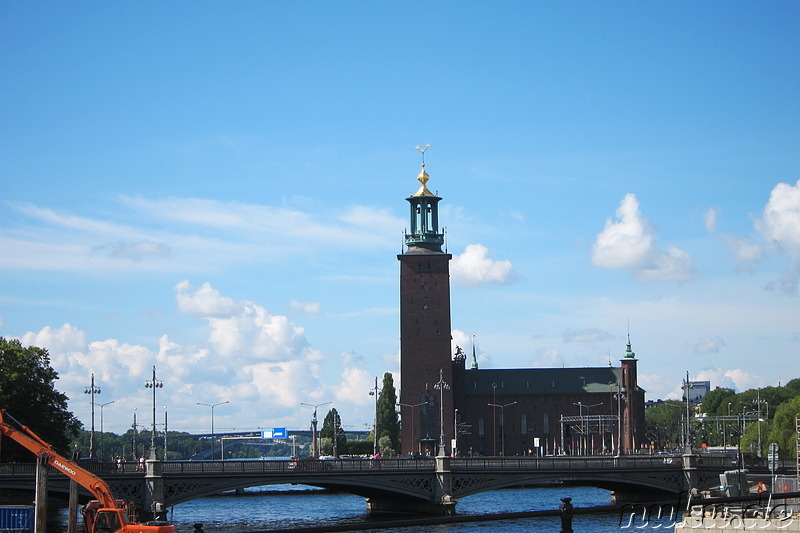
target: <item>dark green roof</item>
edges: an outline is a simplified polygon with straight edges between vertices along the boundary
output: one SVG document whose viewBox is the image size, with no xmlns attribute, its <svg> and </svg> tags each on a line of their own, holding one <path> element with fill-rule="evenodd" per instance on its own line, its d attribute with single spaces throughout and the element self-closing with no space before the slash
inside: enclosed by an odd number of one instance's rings
<svg viewBox="0 0 800 533">
<path fill-rule="evenodd" d="M 492 395 L 495 391 L 492 385 L 496 383 L 496 393 L 505 395 L 522 394 L 576 394 L 585 393 L 616 392 L 619 383 L 621 386 L 621 367 L 585 367 L 583 368 L 531 368 L 509 369 L 470 369 L 465 371 L 465 381 L 464 386 L 466 395 Z"/>
</svg>

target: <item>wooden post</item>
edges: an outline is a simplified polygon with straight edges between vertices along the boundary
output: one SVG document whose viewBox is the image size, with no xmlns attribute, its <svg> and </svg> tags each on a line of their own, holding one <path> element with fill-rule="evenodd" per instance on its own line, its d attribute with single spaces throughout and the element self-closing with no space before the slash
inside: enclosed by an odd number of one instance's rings
<svg viewBox="0 0 800 533">
<path fill-rule="evenodd" d="M 35 499 L 35 533 L 46 533 L 47 507 L 48 471 L 48 458 L 45 453 L 37 457 L 36 474 Z"/>
<path fill-rule="evenodd" d="M 69 499 L 68 533 L 78 533 L 77 524 L 78 500 L 78 483 L 74 480 L 70 480 Z"/>
</svg>

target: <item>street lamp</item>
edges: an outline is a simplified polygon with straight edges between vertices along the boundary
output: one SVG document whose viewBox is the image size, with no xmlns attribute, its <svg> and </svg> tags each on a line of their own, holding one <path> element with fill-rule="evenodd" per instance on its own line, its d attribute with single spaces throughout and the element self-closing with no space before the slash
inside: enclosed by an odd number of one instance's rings
<svg viewBox="0 0 800 533">
<path fill-rule="evenodd" d="M 758 394 L 757 399 L 752 403 L 757 407 L 758 411 L 758 457 L 762 457 L 761 423 L 762 421 L 761 410 L 761 405 L 766 404 L 767 408 L 767 413 L 766 420 L 770 419 L 769 418 L 769 409 L 768 400 L 760 398 L 760 389 L 758 389 Z"/>
<path fill-rule="evenodd" d="M 312 423 L 312 456 L 318 457 L 317 429 L 317 411 L 318 407 L 332 403 L 330 401 L 319 404 L 315 404 L 301 403 L 303 405 L 314 407 L 313 417 L 311 421 Z"/>
<path fill-rule="evenodd" d="M 493 408 L 493 417 L 492 415 L 493 423 L 493 455 L 497 457 L 497 448 L 496 429 L 497 421 L 496 413 L 496 409 Z M 492 385 L 493 392 L 493 401 L 491 405 L 496 404 L 496 393 L 497 383 L 493 381 Z"/>
<path fill-rule="evenodd" d="M 617 399 L 617 445 L 616 456 L 619 457 L 622 451 L 622 401 L 625 397 L 626 392 L 620 383 L 609 382 L 610 390 L 613 385 L 617 385 L 617 392 L 611 396 L 611 410 L 613 414 L 613 399 Z"/>
<path fill-rule="evenodd" d="M 230 403 L 228 400 L 214 404 L 210 404 L 199 402 L 195 404 L 205 406 L 211 408 L 211 428 L 212 448 L 212 452 L 211 454 L 213 462 L 215 459 L 215 440 L 214 417 L 214 408 L 221 405 Z M 224 460 L 224 457 L 221 458 Z"/>
<path fill-rule="evenodd" d="M 86 387 L 84 391 L 85 394 L 91 394 L 91 422 L 90 445 L 89 458 L 95 458 L 94 439 L 95 426 L 94 422 L 95 406 L 95 401 L 94 396 L 101 393 L 101 389 L 99 387 L 95 387 L 94 375 L 92 372 L 91 377 L 91 382 L 90 386 Z"/>
<path fill-rule="evenodd" d="M 516 401 L 502 405 L 494 404 L 487 404 L 490 406 L 501 409 L 501 455 L 505 456 L 505 436 L 505 425 L 504 408 L 518 403 Z M 496 455 L 496 449 L 495 452 Z"/>
<path fill-rule="evenodd" d="M 152 415 L 151 444 L 150 457 L 151 461 L 156 459 L 156 446 L 155 442 L 156 424 L 156 389 L 163 387 L 163 382 L 156 379 L 156 367 L 153 365 L 152 375 L 152 379 L 145 382 L 145 388 L 152 388 L 153 392 Z"/>
<path fill-rule="evenodd" d="M 583 451 L 586 452 L 588 443 L 588 433 L 590 429 L 589 425 L 588 420 L 584 419 L 582 413 L 582 408 L 586 407 L 587 411 L 587 419 L 589 414 L 589 408 L 599 406 L 604 404 L 601 402 L 596 404 L 588 405 L 582 403 L 582 402 L 572 403 L 579 407 L 579 415 L 581 419 L 584 431 L 583 440 Z M 590 453 L 585 453 L 588 455 Z"/>
<path fill-rule="evenodd" d="M 434 384 L 434 389 L 440 391 L 440 432 L 439 449 L 437 455 L 441 457 L 446 455 L 446 450 L 444 440 L 444 410 L 443 399 L 444 391 L 450 389 L 450 385 L 443 380 L 443 371 L 440 367 L 440 378 L 438 382 Z"/>
<path fill-rule="evenodd" d="M 115 403 L 113 399 L 112 401 L 107 402 L 100 405 L 101 417 L 101 429 L 100 427 L 101 435 L 101 461 L 104 455 L 104 441 L 105 439 L 103 433 L 104 433 L 103 424 L 103 408 L 108 405 Z"/>
<path fill-rule="evenodd" d="M 683 387 L 685 392 L 686 410 L 686 443 L 685 441 L 686 452 L 691 453 L 692 442 L 691 437 L 690 414 L 690 389 L 695 387 L 689 379 L 689 373 L 687 370 L 686 374 L 686 378 L 683 382 Z"/>
<path fill-rule="evenodd" d="M 168 427 L 168 417 L 167 406 L 164 406 L 164 440 L 163 451 L 164 461 L 167 461 L 167 449 Z"/>
<path fill-rule="evenodd" d="M 374 439 L 373 448 L 373 455 L 378 455 L 378 400 L 381 389 L 378 388 L 378 379 L 376 375 L 375 380 L 375 384 L 374 388 L 369 390 L 369 395 L 374 395 L 375 399 L 375 414 L 374 418 L 373 441 Z"/>
</svg>

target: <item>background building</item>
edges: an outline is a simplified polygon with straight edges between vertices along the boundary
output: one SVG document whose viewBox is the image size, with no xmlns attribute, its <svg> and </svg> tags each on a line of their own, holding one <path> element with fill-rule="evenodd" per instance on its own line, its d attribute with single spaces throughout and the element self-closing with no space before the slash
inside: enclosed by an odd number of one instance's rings
<svg viewBox="0 0 800 533">
<path fill-rule="evenodd" d="M 402 453 L 436 453 L 442 444 L 446 453 L 492 455 L 616 453 L 632 452 L 644 445 L 644 391 L 637 384 L 637 361 L 628 336 L 627 349 L 618 367 L 479 369 L 474 352 L 470 367 L 466 368 L 466 356 L 461 348 L 451 357 L 449 263 L 452 256 L 442 250 L 444 235 L 439 230 L 438 207 L 441 198 L 427 189 L 428 176 L 423 159 L 419 189 L 407 199 L 410 206 L 410 228 L 405 235 L 406 251 L 400 255 L 400 321 L 401 347 L 400 408 L 402 424 Z"/>
</svg>

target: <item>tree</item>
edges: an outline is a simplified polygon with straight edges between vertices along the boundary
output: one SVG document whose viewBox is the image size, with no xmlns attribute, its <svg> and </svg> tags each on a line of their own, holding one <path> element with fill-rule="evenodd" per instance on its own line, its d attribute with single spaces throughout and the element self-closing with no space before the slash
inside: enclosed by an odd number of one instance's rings
<svg viewBox="0 0 800 533">
<path fill-rule="evenodd" d="M 674 448 L 680 446 L 684 439 L 685 428 L 683 422 L 685 414 L 685 403 L 674 400 L 667 400 L 665 402 L 646 408 L 645 413 L 646 429 L 650 439 L 655 443 L 658 443 L 658 448 Z"/>
<path fill-rule="evenodd" d="M 19 340 L 0 338 L 0 406 L 17 420 L 28 427 L 62 454 L 69 455 L 69 444 L 82 425 L 75 416 L 67 410 L 67 396 L 55 389 L 55 382 L 59 375 L 50 365 L 49 355 L 46 349 L 35 347 L 23 347 Z M 7 459 L 25 461 L 33 461 L 29 453 L 14 443 L 14 446 L 3 447 L 2 452 Z"/>
<path fill-rule="evenodd" d="M 381 445 L 382 437 L 388 437 L 391 444 L 388 449 L 396 451 L 400 449 L 399 442 L 400 427 L 396 409 L 397 401 L 397 396 L 393 381 L 393 375 L 387 371 L 384 375 L 381 393 L 376 406 L 377 432 L 378 445 Z"/>
<path fill-rule="evenodd" d="M 778 443 L 779 449 L 779 455 L 783 458 L 792 458 L 796 456 L 796 419 L 800 414 L 800 396 L 796 396 L 791 400 L 780 405 L 776 411 L 769 425 L 768 438 L 761 442 L 766 446 L 772 442 Z"/>
<path fill-rule="evenodd" d="M 727 415 L 727 402 L 732 402 L 736 394 L 735 390 L 730 388 L 719 388 L 719 387 L 706 393 L 702 401 L 702 412 L 712 415 Z"/>
<path fill-rule="evenodd" d="M 342 429 L 340 416 L 335 408 L 331 408 L 324 419 L 322 428 L 320 432 L 320 439 L 328 439 L 330 443 L 329 449 L 326 449 L 321 446 L 321 451 L 326 454 L 334 454 L 333 449 L 334 435 L 336 435 L 336 455 L 343 452 L 346 442 L 346 437 Z"/>
</svg>

